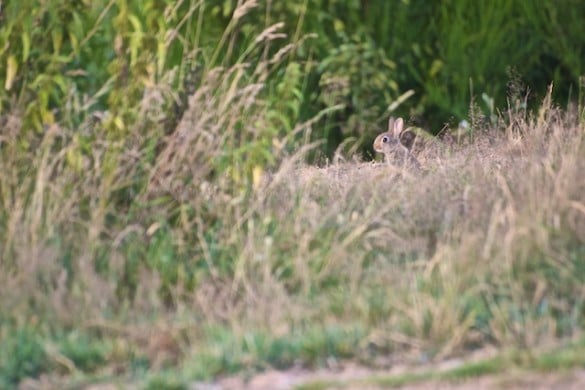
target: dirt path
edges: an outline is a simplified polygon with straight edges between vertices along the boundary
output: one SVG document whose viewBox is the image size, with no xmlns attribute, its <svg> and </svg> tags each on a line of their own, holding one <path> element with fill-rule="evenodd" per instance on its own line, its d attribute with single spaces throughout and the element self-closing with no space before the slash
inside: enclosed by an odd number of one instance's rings
<svg viewBox="0 0 585 390">
<path fill-rule="evenodd" d="M 377 374 L 356 368 L 334 375 L 316 372 L 312 373 L 294 372 L 269 372 L 256 376 L 247 382 L 240 378 L 229 378 L 212 385 L 193 385 L 192 390 L 291 390 L 304 385 L 306 389 L 333 390 L 341 389 L 348 390 L 377 390 L 395 388 L 414 390 L 432 389 L 443 390 L 481 390 L 512 389 L 555 389 L 578 390 L 585 389 L 585 369 L 562 372 L 542 373 L 522 371 L 477 377 L 461 381 L 426 381 L 398 386 L 368 383 L 370 379 L 375 378 Z"/>
<path fill-rule="evenodd" d="M 195 382 L 188 384 L 182 383 L 180 388 L 192 390 L 352 390 L 378 390 L 396 388 L 413 390 L 434 389 L 449 390 L 544 389 L 585 389 L 585 362 L 582 348 L 557 350 L 556 355 L 543 351 L 532 351 L 529 360 L 522 363 L 523 355 L 505 355 L 495 349 L 487 349 L 470 352 L 465 356 L 434 363 L 410 363 L 386 362 L 387 369 L 376 369 L 367 367 L 351 361 L 341 362 L 331 362 L 331 367 L 312 370 L 298 367 L 281 371 L 271 370 L 249 376 L 242 374 L 221 378 L 211 382 Z M 22 390 L 59 389 L 63 388 L 91 390 L 144 389 L 146 382 L 104 380 L 99 382 L 87 383 L 80 382 L 76 385 L 59 382 L 58 377 L 44 376 L 42 378 L 25 380 L 18 388 Z M 553 362 L 553 364 L 537 364 L 538 361 Z"/>
<path fill-rule="evenodd" d="M 494 367 L 503 367 L 502 371 L 492 368 L 489 374 L 465 378 L 461 373 L 472 365 L 487 364 L 500 356 L 495 349 L 485 349 L 480 351 L 473 352 L 462 358 L 449 359 L 438 363 L 420 364 L 393 364 L 391 368 L 385 370 L 368 368 L 351 362 L 340 364 L 334 369 L 326 369 L 310 370 L 299 368 L 282 371 L 271 370 L 246 379 L 241 376 L 224 378 L 212 384 L 193 384 L 191 390 L 291 390 L 299 388 L 309 390 L 331 390 L 335 389 L 354 390 L 362 389 L 373 390 L 396 388 L 417 390 L 428 389 L 460 390 L 479 389 L 585 389 L 585 367 L 580 366 L 576 368 L 546 372 L 525 369 L 504 363 Z M 432 379 L 440 375 L 450 373 L 451 380 Z M 454 374 L 458 369 L 460 374 Z"/>
</svg>

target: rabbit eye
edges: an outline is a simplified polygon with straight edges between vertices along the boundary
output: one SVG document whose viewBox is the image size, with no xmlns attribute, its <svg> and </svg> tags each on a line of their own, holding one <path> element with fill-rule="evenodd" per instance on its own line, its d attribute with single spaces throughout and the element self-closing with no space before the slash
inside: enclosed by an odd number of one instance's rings
<svg viewBox="0 0 585 390">
<path fill-rule="evenodd" d="M 388 143 L 390 140 L 388 136 L 383 136 L 382 138 L 382 142 L 384 143 Z"/>
</svg>

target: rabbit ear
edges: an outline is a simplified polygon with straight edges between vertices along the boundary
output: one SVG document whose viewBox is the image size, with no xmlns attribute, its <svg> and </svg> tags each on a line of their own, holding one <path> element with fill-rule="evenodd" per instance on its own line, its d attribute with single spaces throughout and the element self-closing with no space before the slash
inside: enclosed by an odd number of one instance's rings
<svg viewBox="0 0 585 390">
<path fill-rule="evenodd" d="M 404 123 L 402 118 L 398 118 L 393 122 L 393 126 L 392 130 L 394 137 L 396 137 L 398 139 L 403 129 Z"/>
<path fill-rule="evenodd" d="M 395 118 L 393 117 L 389 117 L 388 126 L 388 132 L 393 132 L 394 122 L 395 124 Z"/>
<path fill-rule="evenodd" d="M 400 143 L 410 151 L 414 143 L 416 136 L 416 134 L 409 128 L 402 132 L 399 137 Z"/>
</svg>

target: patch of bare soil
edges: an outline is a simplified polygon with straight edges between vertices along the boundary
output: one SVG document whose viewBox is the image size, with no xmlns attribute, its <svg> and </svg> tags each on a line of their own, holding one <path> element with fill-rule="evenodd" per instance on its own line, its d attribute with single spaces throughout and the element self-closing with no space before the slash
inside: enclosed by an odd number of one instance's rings
<svg viewBox="0 0 585 390">
<path fill-rule="evenodd" d="M 256 376 L 247 381 L 241 378 L 230 378 L 222 380 L 214 384 L 198 384 L 191 386 L 192 390 L 289 390 L 312 383 L 320 383 L 314 388 L 333 390 L 341 389 L 348 390 L 378 390 L 392 388 L 387 386 L 372 384 L 369 380 L 383 375 L 388 376 L 387 372 L 374 371 L 363 368 L 353 366 L 336 373 L 315 372 L 311 373 L 298 370 L 284 371 L 270 371 Z M 576 390 L 585 389 L 585 368 L 576 370 L 546 373 L 542 373 L 518 370 L 514 372 L 491 375 L 487 375 L 460 381 L 426 381 L 404 385 L 397 388 L 412 390 L 434 389 L 439 390 L 473 390 L 520 389 L 557 389 Z"/>
<path fill-rule="evenodd" d="M 400 389 L 417 390 L 427 389 L 446 390 L 485 390 L 508 389 L 535 389 L 539 390 L 552 389 L 575 390 L 585 389 L 585 370 L 582 369 L 569 372 L 560 372 L 542 373 L 518 371 L 518 372 L 495 375 L 484 376 L 460 382 L 427 382 L 404 386 Z M 363 389 L 363 387 L 354 387 L 350 386 L 343 389 Z M 381 387 L 371 387 L 368 389 L 381 389 Z"/>
<path fill-rule="evenodd" d="M 406 375 L 433 372 L 439 373 L 455 369 L 467 364 L 481 362 L 496 356 L 498 352 L 494 349 L 486 349 L 470 353 L 462 358 L 449 359 L 438 363 L 420 364 L 394 364 L 391 368 L 385 369 L 368 368 L 352 362 L 337 365 L 334 369 L 323 369 L 311 370 L 296 368 L 282 371 L 272 370 L 247 378 L 236 376 L 221 379 L 216 382 L 207 384 L 198 383 L 191 386 L 190 390 L 292 390 L 304 385 L 315 385 L 314 389 L 325 390 L 343 389 L 348 390 L 377 390 L 397 387 L 382 384 L 376 378 L 384 379 Z M 504 372 L 497 374 L 485 375 L 467 379 L 448 381 L 435 380 L 415 381 L 399 386 L 400 389 L 420 390 L 425 389 L 458 390 L 478 389 L 482 390 L 503 389 L 585 389 L 585 368 L 551 372 L 538 372 L 511 367 Z"/>
</svg>

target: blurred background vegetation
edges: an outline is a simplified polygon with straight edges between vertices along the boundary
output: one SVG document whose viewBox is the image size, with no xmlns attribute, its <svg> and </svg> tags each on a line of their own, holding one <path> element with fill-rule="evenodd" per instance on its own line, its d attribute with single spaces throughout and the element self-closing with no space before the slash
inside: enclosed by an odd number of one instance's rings
<svg viewBox="0 0 585 390">
<path fill-rule="evenodd" d="M 282 199 L 272 199 L 259 191 L 266 173 L 298 158 L 322 162 L 344 144 L 372 159 L 371 140 L 385 128 L 389 114 L 402 116 L 435 134 L 478 112 L 490 122 L 500 109 L 537 107 L 552 82 L 554 100 L 560 107 L 582 99 L 585 50 L 585 3 L 581 0 L 520 1 L 326 0 L 0 0 L 0 331 L 0 388 L 15 386 L 21 379 L 50 371 L 65 375 L 92 373 L 109 363 L 112 371 L 142 373 L 150 367 L 160 368 L 158 350 L 176 357 L 174 343 L 148 342 L 152 332 L 180 341 L 198 379 L 246 368 L 320 362 L 324 356 L 353 356 L 369 334 L 390 335 L 380 348 L 383 353 L 394 351 L 393 334 L 404 335 L 429 353 L 456 350 L 476 328 L 482 340 L 497 340 L 505 345 L 516 325 L 525 330 L 525 317 L 558 321 L 551 329 L 563 337 L 582 326 L 583 295 L 573 294 L 582 284 L 583 231 L 575 210 L 555 212 L 562 202 L 550 202 L 555 223 L 552 229 L 544 216 L 542 242 L 520 241 L 521 273 L 509 275 L 497 265 L 494 280 L 506 281 L 488 301 L 467 285 L 479 284 L 474 261 L 481 244 L 465 247 L 444 231 L 457 259 L 468 259 L 457 290 L 450 288 L 451 278 L 408 268 L 409 259 L 427 259 L 426 246 L 405 250 L 387 240 L 386 230 L 396 229 L 415 244 L 435 233 L 441 207 L 421 211 L 420 220 L 411 221 L 403 203 L 389 204 L 379 191 L 374 198 L 387 213 L 381 217 L 359 194 L 329 195 L 327 182 L 313 195 L 294 190 Z M 422 196 L 416 183 L 407 188 L 424 205 L 435 192 L 440 201 L 466 189 L 468 177 L 453 177 L 451 186 L 433 184 Z M 551 288 L 562 302 L 551 308 L 530 295 L 545 272 L 558 277 Z M 566 253 L 572 270 L 562 273 L 532 266 L 531 259 L 555 260 Z M 496 329 L 500 303 L 513 325 Z M 481 219 L 475 237 L 487 236 Z M 421 296 L 428 310 L 413 303 Z M 401 278 L 396 268 L 415 276 Z M 507 255 L 495 251 L 495 260 Z"/>
<path fill-rule="evenodd" d="M 77 126 L 91 110 L 109 110 L 119 128 L 123 128 L 134 119 L 127 109 L 142 98 L 145 89 L 156 83 L 170 70 L 177 70 L 172 79 L 174 92 L 188 94 L 196 88 L 195 70 L 265 58 L 281 48 L 282 44 L 253 45 L 265 27 L 284 21 L 282 40 L 297 45 L 269 74 L 267 94 L 274 123 L 280 133 L 290 132 L 296 123 L 313 117 L 324 108 L 338 106 L 337 110 L 324 116 L 312 137 L 327 140 L 325 151 L 329 154 L 347 137 L 356 137 L 367 146 L 377 131 L 382 129 L 390 109 L 436 134 L 445 124 L 455 125 L 467 116 L 472 98 L 487 112 L 506 105 L 510 90 L 509 84 L 530 86 L 529 103 L 539 101 L 549 84 L 554 83 L 554 96 L 560 105 L 577 98 L 584 73 L 585 43 L 584 32 L 585 4 L 578 0 L 544 1 L 498 1 L 482 4 L 469 0 L 431 2 L 420 0 L 371 1 L 365 0 L 334 0 L 260 1 L 237 20 L 231 17 L 241 1 L 166 1 L 162 0 L 74 1 L 63 0 L 47 2 L 29 0 L 3 2 L 0 17 L 0 80 L 3 86 L 0 95 L 1 110 L 16 106 L 26 111 L 26 130 L 41 132 L 43 127 L 61 119 Z M 73 114 L 72 103 L 88 108 L 79 115 Z M 393 105 L 400 96 L 407 98 L 407 104 Z M 73 93 L 87 98 L 71 102 Z M 524 96 L 527 91 L 511 91 Z"/>
</svg>

